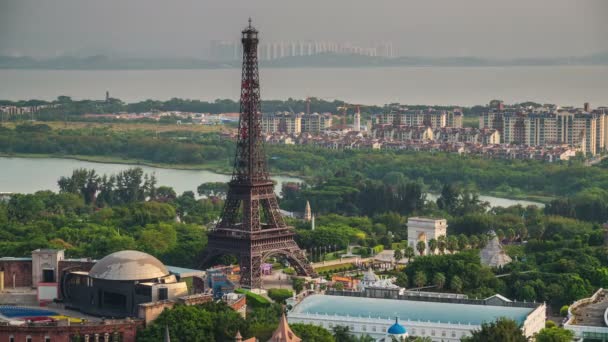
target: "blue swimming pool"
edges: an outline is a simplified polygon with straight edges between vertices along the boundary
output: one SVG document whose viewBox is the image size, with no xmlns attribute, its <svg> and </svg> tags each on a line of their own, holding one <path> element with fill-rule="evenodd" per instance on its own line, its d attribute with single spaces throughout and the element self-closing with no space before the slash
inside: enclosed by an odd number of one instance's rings
<svg viewBox="0 0 608 342">
<path fill-rule="evenodd" d="M 57 315 L 57 313 L 49 310 L 29 308 L 14 306 L 4 306 L 0 305 L 0 314 L 8 318 L 31 317 L 49 316 L 53 316 Z"/>
</svg>

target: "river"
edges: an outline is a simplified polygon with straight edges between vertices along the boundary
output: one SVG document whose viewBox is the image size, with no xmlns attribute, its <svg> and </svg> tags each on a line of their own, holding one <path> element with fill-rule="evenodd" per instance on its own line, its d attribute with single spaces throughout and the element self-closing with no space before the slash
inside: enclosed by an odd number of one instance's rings
<svg viewBox="0 0 608 342">
<path fill-rule="evenodd" d="M 51 158 L 16 158 L 0 157 L 0 192 L 25 193 L 31 193 L 41 190 L 47 190 L 58 191 L 57 180 L 62 176 L 71 175 L 72 171 L 78 168 L 95 169 L 98 174 L 114 174 L 131 167 L 141 167 L 146 173 L 155 174 L 158 180 L 158 185 L 164 185 L 172 187 L 179 194 L 185 191 L 196 191 L 197 186 L 205 182 L 227 182 L 231 176 L 204 170 L 188 170 L 170 169 L 136 165 L 89 162 L 71 159 Z M 523 206 L 532 205 L 544 207 L 543 203 L 522 200 L 518 200 L 482 195 L 479 199 L 489 202 L 491 206 L 500 206 L 505 207 L 519 204 Z M 271 178 L 278 183 L 274 190 L 279 194 L 283 182 L 302 182 L 298 178 L 279 176 L 274 176 Z M 427 199 L 436 201 L 437 195 L 428 193 Z"/>
<path fill-rule="evenodd" d="M 380 105 L 393 102 L 410 104 L 447 105 L 468 106 L 487 103 L 493 99 L 501 99 L 508 103 L 530 101 L 582 106 L 585 101 L 595 106 L 608 105 L 608 66 L 514 66 L 510 67 L 401 67 L 355 68 L 261 68 L 261 94 L 263 99 L 286 99 L 290 97 L 300 99 L 310 96 L 331 99 L 337 98 L 353 103 L 375 104 Z M 51 100 L 60 95 L 66 95 L 78 99 L 103 99 L 107 90 L 114 97 L 130 102 L 148 99 L 165 100 L 173 97 L 206 100 L 221 98 L 237 99 L 239 95 L 241 71 L 237 69 L 193 70 L 0 70 L 0 99 L 16 100 L 33 98 Z"/>
<path fill-rule="evenodd" d="M 59 191 L 57 181 L 62 176 L 70 176 L 73 170 L 78 168 L 95 169 L 98 174 L 114 174 L 132 167 L 140 167 L 147 173 L 155 175 L 158 181 L 158 185 L 170 186 L 179 194 L 185 191 L 191 191 L 195 192 L 199 184 L 207 182 L 226 182 L 230 179 L 230 175 L 220 174 L 204 170 L 189 170 L 169 169 L 138 165 L 102 163 L 89 162 L 71 159 L 49 158 L 14 158 L 0 157 L 0 192 L 25 193 L 31 193 L 41 190 Z M 271 177 L 278 183 L 274 190 L 279 194 L 283 182 L 301 182 L 298 178 L 279 176 Z"/>
</svg>

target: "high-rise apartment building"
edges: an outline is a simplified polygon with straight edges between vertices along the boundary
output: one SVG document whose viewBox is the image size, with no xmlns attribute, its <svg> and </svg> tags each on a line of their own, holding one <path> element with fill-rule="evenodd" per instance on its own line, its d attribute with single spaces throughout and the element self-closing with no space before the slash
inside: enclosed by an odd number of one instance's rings
<svg viewBox="0 0 608 342">
<path fill-rule="evenodd" d="M 348 42 L 340 43 L 325 41 L 278 41 L 274 42 L 264 42 L 258 45 L 259 60 L 264 61 L 273 60 L 286 57 L 307 56 L 326 53 L 343 54 L 353 54 L 377 57 L 393 58 L 397 56 L 395 48 L 391 42 L 384 42 L 374 47 L 369 47 L 359 46 Z M 211 60 L 218 61 L 233 61 L 241 58 L 242 50 L 241 45 L 239 41 L 211 40 L 209 55 Z"/>
<path fill-rule="evenodd" d="M 262 115 L 261 126 L 262 124 L 262 132 L 267 133 L 275 133 L 277 132 L 289 134 L 298 134 L 302 132 L 302 116 L 298 114 L 286 113 L 268 113 Z"/>
<path fill-rule="evenodd" d="M 332 118 L 331 114 L 325 114 L 313 113 L 309 115 L 302 115 L 301 122 L 302 132 L 309 133 L 319 133 L 324 130 L 330 128 L 332 125 Z"/>
<path fill-rule="evenodd" d="M 540 108 L 536 109 L 516 108 L 504 108 L 504 106 L 496 106 L 479 116 L 480 128 L 488 128 L 497 129 L 501 134 L 501 143 L 537 146 L 564 144 L 580 148 L 581 152 L 592 155 L 600 153 L 608 148 L 608 112 L 604 107 L 592 111 L 587 104 L 584 109 L 566 108 Z"/>
<path fill-rule="evenodd" d="M 430 109 L 424 110 L 412 110 L 402 109 L 385 113 L 376 115 L 376 124 L 389 124 L 411 126 L 425 126 L 434 128 L 449 127 L 454 127 L 458 128 L 462 127 L 462 113 L 459 111 L 447 111 Z"/>
</svg>

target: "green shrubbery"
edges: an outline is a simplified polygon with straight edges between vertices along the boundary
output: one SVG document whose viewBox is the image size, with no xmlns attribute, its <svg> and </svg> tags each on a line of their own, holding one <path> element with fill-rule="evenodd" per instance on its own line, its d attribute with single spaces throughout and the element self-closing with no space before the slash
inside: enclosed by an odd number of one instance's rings
<svg viewBox="0 0 608 342">
<path fill-rule="evenodd" d="M 278 303 L 285 304 L 285 300 L 292 297 L 293 295 L 293 291 L 286 289 L 278 289 L 274 288 L 268 290 L 268 296 L 273 300 Z"/>
</svg>

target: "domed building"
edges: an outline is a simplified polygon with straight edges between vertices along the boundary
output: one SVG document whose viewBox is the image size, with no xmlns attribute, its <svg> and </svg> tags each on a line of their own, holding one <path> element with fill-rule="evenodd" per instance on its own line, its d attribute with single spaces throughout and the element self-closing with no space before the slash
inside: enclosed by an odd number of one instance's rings
<svg viewBox="0 0 608 342">
<path fill-rule="evenodd" d="M 390 326 L 387 330 L 387 334 L 384 340 L 386 342 L 391 342 L 395 341 L 395 340 L 400 342 L 403 341 L 409 336 L 407 330 L 404 326 L 400 325 L 397 317 L 394 324 Z"/>
<path fill-rule="evenodd" d="M 113 253 L 96 262 L 89 272 L 75 270 L 66 273 L 62 280 L 62 295 L 66 307 L 75 309 L 88 314 L 107 317 L 137 317 L 139 304 L 173 299 L 188 294 L 186 282 L 178 282 L 175 276 L 170 273 L 163 263 L 151 255 L 139 251 L 127 250 Z"/>
</svg>

